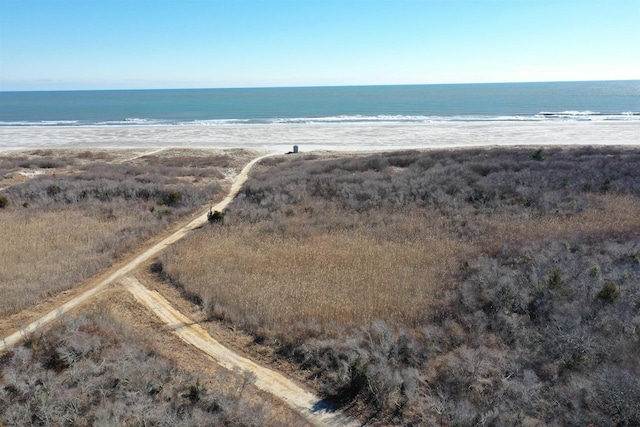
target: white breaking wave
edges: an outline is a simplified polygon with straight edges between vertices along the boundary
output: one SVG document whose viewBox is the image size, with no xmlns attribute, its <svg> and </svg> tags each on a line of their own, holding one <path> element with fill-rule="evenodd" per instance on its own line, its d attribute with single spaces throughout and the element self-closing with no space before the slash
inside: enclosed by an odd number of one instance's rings
<svg viewBox="0 0 640 427">
<path fill-rule="evenodd" d="M 543 115 L 550 115 L 571 116 L 582 116 L 595 115 L 599 115 L 602 113 L 586 110 L 588 111 L 573 111 L 551 112 L 541 112 L 538 114 Z"/>
<path fill-rule="evenodd" d="M 104 126 L 115 126 L 130 125 L 134 126 L 157 125 L 161 125 L 165 124 L 168 125 L 173 124 L 169 121 L 156 119 L 138 118 L 126 118 L 122 120 L 99 121 L 94 123 L 88 122 L 87 125 Z"/>
<path fill-rule="evenodd" d="M 559 119 L 568 120 L 590 120 L 601 115 L 599 112 L 587 111 L 563 111 L 559 112 L 541 112 L 535 116 L 544 119 Z"/>
<path fill-rule="evenodd" d="M 143 118 L 127 118 L 120 120 L 96 121 L 63 120 L 30 122 L 26 121 L 0 121 L 0 127 L 18 127 L 41 126 L 53 127 L 76 126 L 201 126 L 276 125 L 297 125 L 374 124 L 427 124 L 463 122 L 469 123 L 478 122 L 550 122 L 565 121 L 572 122 L 595 121 L 640 121 L 640 112 L 623 112 L 619 114 L 604 114 L 592 111 L 571 111 L 543 112 L 532 115 L 504 115 L 500 116 L 480 115 L 433 116 L 427 115 L 343 115 L 324 117 L 293 117 L 237 119 L 210 119 L 178 121 L 165 119 Z"/>
<path fill-rule="evenodd" d="M 245 119 L 213 119 L 209 120 L 197 120 L 177 122 L 176 125 L 183 126 L 213 126 L 236 125 L 251 124 L 256 121 Z"/>
<path fill-rule="evenodd" d="M 562 111 L 560 112 L 541 112 L 535 116 L 537 118 L 541 120 L 549 120 L 588 121 L 627 121 L 636 120 L 640 121 L 640 113 L 632 112 L 623 112 L 619 114 L 603 114 L 599 112 L 589 111 Z"/>
<path fill-rule="evenodd" d="M 565 111 L 563 112 L 544 112 L 534 115 L 492 116 L 486 115 L 458 115 L 454 116 L 384 115 L 369 116 L 363 115 L 345 115 L 322 117 L 304 117 L 261 119 L 227 119 L 197 120 L 175 123 L 182 126 L 211 126 L 264 124 L 281 125 L 335 124 L 384 123 L 394 124 L 427 123 L 472 122 L 523 122 L 556 121 L 560 120 L 569 121 L 622 121 L 635 120 L 640 121 L 640 113 L 622 113 L 618 115 L 604 115 L 596 112 L 586 111 Z"/>
<path fill-rule="evenodd" d="M 74 126 L 82 124 L 77 120 L 59 120 L 55 121 L 41 121 L 37 122 L 21 121 L 0 121 L 0 126 Z"/>
</svg>

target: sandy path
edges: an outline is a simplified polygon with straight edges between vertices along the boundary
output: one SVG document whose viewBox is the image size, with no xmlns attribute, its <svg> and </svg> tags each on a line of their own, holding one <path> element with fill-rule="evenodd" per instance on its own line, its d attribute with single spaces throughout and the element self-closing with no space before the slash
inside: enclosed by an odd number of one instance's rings
<svg viewBox="0 0 640 427">
<path fill-rule="evenodd" d="M 237 368 L 243 371 L 249 371 L 256 375 L 254 385 L 258 388 L 279 398 L 310 421 L 313 425 L 324 426 L 355 426 L 359 425 L 346 417 L 342 414 L 330 411 L 328 406 L 316 396 L 306 391 L 279 373 L 263 367 L 223 346 L 209 335 L 203 328 L 173 308 L 167 300 L 158 293 L 147 288 L 134 278 L 126 277 L 121 281 L 138 301 L 148 308 L 162 320 L 172 332 L 186 342 L 207 354 L 220 365 L 230 370 Z"/>
<path fill-rule="evenodd" d="M 136 256 L 123 266 L 112 273 L 108 277 L 78 296 L 27 325 L 17 332 L 3 338 L 0 342 L 0 352 L 15 345 L 26 337 L 63 314 L 85 302 L 136 268 L 142 263 L 156 255 L 168 246 L 182 238 L 191 231 L 207 222 L 208 211 L 204 211 L 201 215 L 158 243 Z M 248 163 L 238 175 L 225 199 L 211 208 L 214 210 L 222 211 L 233 199 L 247 179 L 252 166 L 264 158 L 275 154 L 269 154 L 257 158 Z"/>
<path fill-rule="evenodd" d="M 152 292 L 135 279 L 126 276 L 145 261 L 158 254 L 168 246 L 184 237 L 191 231 L 207 222 L 208 211 L 205 212 L 163 240 L 136 256 L 96 285 L 16 332 L 4 338 L 0 343 L 0 352 L 13 346 L 38 329 L 54 320 L 63 314 L 84 303 L 111 286 L 120 283 L 124 284 L 137 300 L 149 309 L 168 325 L 169 329 L 183 340 L 208 355 L 219 364 L 230 370 L 236 368 L 254 373 L 256 377 L 255 386 L 273 395 L 301 414 L 313 424 L 320 426 L 340 426 L 359 425 L 342 414 L 330 410 L 329 406 L 316 396 L 306 391 L 280 374 L 257 364 L 223 346 L 209 335 L 205 330 L 172 307 L 166 299 L 156 292 Z M 253 165 L 264 158 L 274 154 L 269 154 L 255 159 L 248 163 L 238 175 L 225 199 L 211 208 L 221 212 L 235 197 L 248 177 L 248 173 Z"/>
<path fill-rule="evenodd" d="M 121 160 L 120 163 L 123 163 L 132 161 L 141 158 L 141 157 L 153 155 L 169 149 L 171 147 L 164 147 L 162 148 L 156 149 L 152 151 L 142 153 L 132 157 L 125 159 Z"/>
</svg>

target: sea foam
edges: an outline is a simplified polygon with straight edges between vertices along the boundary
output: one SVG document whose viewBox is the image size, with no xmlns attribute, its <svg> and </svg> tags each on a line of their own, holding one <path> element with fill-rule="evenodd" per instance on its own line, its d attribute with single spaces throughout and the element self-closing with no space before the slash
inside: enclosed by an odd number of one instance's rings
<svg viewBox="0 0 640 427">
<path fill-rule="evenodd" d="M 76 126 L 215 126 L 258 125 L 298 125 L 321 124 L 408 124 L 474 122 L 555 122 L 562 121 L 573 122 L 596 121 L 640 121 L 640 112 L 622 112 L 618 114 L 603 114 L 591 111 L 560 111 L 558 112 L 542 112 L 532 115 L 458 115 L 448 116 L 418 115 L 343 115 L 322 117 L 264 118 L 240 119 L 236 118 L 222 119 L 175 120 L 147 118 L 127 118 L 120 120 L 85 121 L 77 120 L 42 121 L 33 122 L 23 121 L 0 121 L 0 127 L 9 127 Z"/>
</svg>

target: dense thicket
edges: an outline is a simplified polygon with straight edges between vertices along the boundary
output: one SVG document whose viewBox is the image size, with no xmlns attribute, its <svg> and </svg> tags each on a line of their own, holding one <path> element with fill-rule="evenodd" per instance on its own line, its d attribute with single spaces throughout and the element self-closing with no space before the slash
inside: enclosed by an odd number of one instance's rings
<svg viewBox="0 0 640 427">
<path fill-rule="evenodd" d="M 328 160 L 312 156 L 265 160 L 224 217 L 230 233 L 241 235 L 244 226 L 275 242 L 305 242 L 319 235 L 358 231 L 371 238 L 397 242 L 411 239 L 421 229 L 404 225 L 408 217 L 426 232 L 435 228 L 460 242 L 464 249 L 451 256 L 457 266 L 442 283 L 437 304 L 424 305 L 422 320 L 408 324 L 382 316 L 375 322 L 354 327 L 298 321 L 284 325 L 260 320 L 263 308 L 246 306 L 234 316 L 233 303 L 216 308 L 218 318 L 239 319 L 262 341 L 272 335 L 272 344 L 322 382 L 325 393 L 344 403 L 365 402 L 379 423 L 462 425 L 640 425 L 640 417 L 640 332 L 640 153 L 637 149 L 584 147 L 531 149 L 504 148 L 432 151 L 363 155 Z M 188 290 L 190 278 L 182 272 L 171 275 L 171 268 L 164 271 Z M 216 306 L 215 282 L 200 298 Z M 296 276 L 292 289 L 304 289 L 305 276 Z M 263 262 L 269 254 L 257 253 L 255 262 Z M 247 277 L 257 274 L 254 268 L 247 268 Z M 300 304 L 316 304 L 301 297 Z"/>
<path fill-rule="evenodd" d="M 205 425 L 212 426 L 278 424 L 266 408 L 245 398 L 243 393 L 252 380 L 250 376 L 221 372 L 220 387 L 212 388 L 194 374 L 180 369 L 174 363 L 158 354 L 150 340 L 107 313 L 98 313 L 92 315 L 69 318 L 45 334 L 29 337 L 24 345 L 2 355 L 0 367 L 0 424 L 15 426 L 182 426 Z"/>
<path fill-rule="evenodd" d="M 169 207 L 181 213 L 200 206 L 211 199 L 212 194 L 219 192 L 221 188 L 219 184 L 213 184 L 206 186 L 194 186 L 189 182 L 181 181 L 178 177 L 193 174 L 211 174 L 212 170 L 198 169 L 195 173 L 192 168 L 182 168 L 156 167 L 126 164 L 112 164 L 97 162 L 78 167 L 79 172 L 72 174 L 46 175 L 35 177 L 24 183 L 13 186 L 4 191 L 16 205 L 35 208 L 60 204 L 81 204 L 88 205 L 115 201 L 119 203 L 135 202 L 148 203 L 150 208 L 156 205 Z M 218 173 L 218 178 L 223 177 Z"/>
<path fill-rule="evenodd" d="M 345 211 L 366 212 L 372 210 L 407 210 L 415 207 L 436 210 L 450 217 L 459 217 L 460 213 L 489 214 L 507 213 L 526 218 L 551 214 L 569 216 L 582 211 L 589 203 L 589 195 L 611 194 L 640 196 L 640 151 L 632 149 L 600 148 L 585 147 L 572 149 L 550 148 L 544 150 L 544 160 L 536 160 L 536 151 L 523 149 L 475 149 L 420 152 L 399 152 L 382 155 L 359 156 L 323 161 L 307 158 L 291 161 L 268 159 L 262 165 L 277 167 L 264 170 L 247 183 L 234 206 L 244 220 L 271 219 L 287 212 L 287 207 L 301 203 L 333 203 Z M 242 207 L 251 207 L 243 214 Z"/>
</svg>

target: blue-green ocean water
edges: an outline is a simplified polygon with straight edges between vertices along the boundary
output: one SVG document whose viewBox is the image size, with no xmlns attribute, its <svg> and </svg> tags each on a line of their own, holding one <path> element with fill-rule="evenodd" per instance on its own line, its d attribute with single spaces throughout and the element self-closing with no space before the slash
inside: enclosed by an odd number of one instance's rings
<svg viewBox="0 0 640 427">
<path fill-rule="evenodd" d="M 26 92 L 0 92 L 0 126 L 28 126 L 197 125 L 311 123 L 483 121 L 590 121 L 599 120 L 640 121 L 640 80 L 631 81 L 530 83 L 428 85 L 284 88 L 152 90 Z"/>
</svg>

